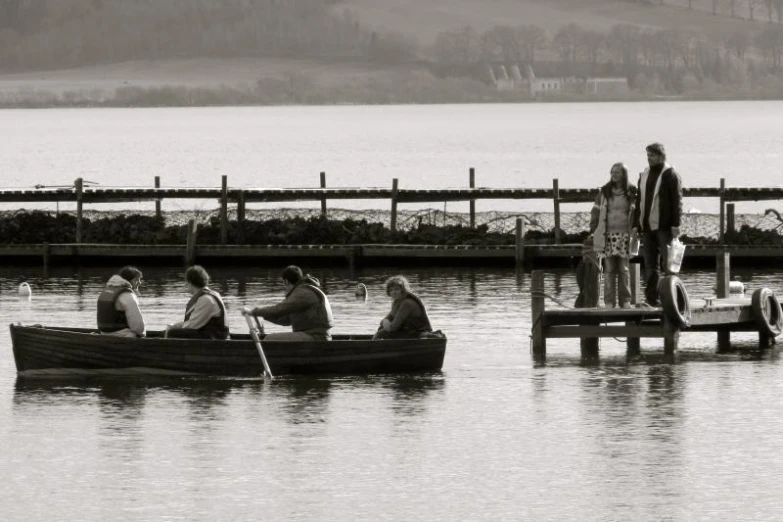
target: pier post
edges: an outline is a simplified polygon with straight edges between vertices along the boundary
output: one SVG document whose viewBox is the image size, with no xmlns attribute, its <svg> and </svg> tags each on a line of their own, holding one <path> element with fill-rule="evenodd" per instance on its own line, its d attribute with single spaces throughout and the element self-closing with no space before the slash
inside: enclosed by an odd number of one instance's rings
<svg viewBox="0 0 783 522">
<path fill-rule="evenodd" d="M 75 180 L 76 200 L 77 205 L 76 210 L 76 226 L 75 239 L 76 243 L 81 243 L 83 236 L 83 178 L 78 178 Z"/>
<path fill-rule="evenodd" d="M 221 200 L 220 218 L 221 234 L 221 244 L 224 245 L 227 243 L 228 233 L 228 190 L 227 175 L 222 175 Z"/>
<path fill-rule="evenodd" d="M 158 197 L 155 202 L 155 206 L 156 218 L 161 220 L 162 214 L 161 201 Z M 160 186 L 160 176 L 154 176 L 154 188 L 159 190 Z"/>
<path fill-rule="evenodd" d="M 725 178 L 720 178 L 719 198 L 719 202 L 720 206 L 719 213 L 719 242 L 722 244 L 725 240 L 724 235 L 725 237 Z"/>
<path fill-rule="evenodd" d="M 561 240 L 560 227 L 560 204 L 559 185 L 559 181 L 556 177 L 553 180 L 553 195 L 554 217 L 554 244 L 560 244 Z"/>
<path fill-rule="evenodd" d="M 664 316 L 663 323 L 664 356 L 665 362 L 674 362 L 674 360 L 678 347 L 680 332 L 679 328 L 671 321 Z"/>
<path fill-rule="evenodd" d="M 731 233 L 735 232 L 735 203 L 730 203 L 726 205 L 726 232 Z"/>
<path fill-rule="evenodd" d="M 246 198 L 244 190 L 240 190 L 238 195 L 237 208 L 237 228 L 238 238 L 241 243 L 244 243 L 244 225 L 246 210 Z"/>
<path fill-rule="evenodd" d="M 470 228 L 473 229 L 475 228 L 475 199 L 471 199 L 469 203 L 470 221 Z M 469 186 L 471 189 L 475 189 L 475 170 L 472 166 L 469 170 Z"/>
<path fill-rule="evenodd" d="M 43 271 L 44 277 L 48 277 L 51 259 L 51 247 L 49 243 L 44 243 L 42 248 L 43 260 Z"/>
<path fill-rule="evenodd" d="M 393 178 L 392 192 L 391 197 L 391 209 L 390 228 L 392 233 L 396 232 L 397 216 L 397 209 L 398 187 L 398 178 Z"/>
<path fill-rule="evenodd" d="M 197 229 L 197 225 L 194 219 L 190 219 L 188 223 L 186 246 L 186 251 L 185 260 L 187 266 L 192 266 L 195 262 L 196 239 Z"/>
<path fill-rule="evenodd" d="M 630 275 L 631 305 L 634 307 L 639 304 L 641 292 L 640 281 L 640 263 L 630 263 L 629 267 Z M 627 352 L 627 357 L 635 357 L 640 355 L 640 338 L 628 336 L 626 340 Z M 640 323 L 637 321 L 626 322 L 626 326 L 634 326 Z"/>
<path fill-rule="evenodd" d="M 730 253 L 725 251 L 716 255 L 716 298 L 723 299 L 729 297 L 730 274 Z M 729 351 L 731 348 L 731 335 L 729 330 L 717 330 L 718 353 Z"/>
<path fill-rule="evenodd" d="M 515 243 L 515 270 L 520 271 L 523 269 L 525 260 L 525 247 L 524 243 L 525 227 L 524 219 L 521 217 L 516 218 Z"/>
<path fill-rule="evenodd" d="M 326 195 L 322 195 L 321 200 L 321 214 L 322 218 L 327 219 L 327 202 Z M 326 174 L 323 170 L 320 174 L 320 189 L 326 189 Z"/>
<path fill-rule="evenodd" d="M 531 292 L 531 302 L 532 322 L 531 333 L 533 358 L 538 362 L 544 362 L 546 357 L 546 340 L 544 336 L 544 312 L 545 308 L 544 285 L 544 272 L 539 270 L 532 271 Z"/>
</svg>

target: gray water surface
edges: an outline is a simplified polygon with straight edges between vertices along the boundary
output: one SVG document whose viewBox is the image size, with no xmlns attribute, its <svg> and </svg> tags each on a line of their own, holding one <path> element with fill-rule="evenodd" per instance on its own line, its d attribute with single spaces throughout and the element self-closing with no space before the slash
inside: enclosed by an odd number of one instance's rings
<svg viewBox="0 0 783 522">
<path fill-rule="evenodd" d="M 547 366 L 534 366 L 529 355 L 529 274 L 518 276 L 506 269 L 410 269 L 412 286 L 425 299 L 435 325 L 450 336 L 443 371 L 432 375 L 278 379 L 273 384 L 259 379 L 100 377 L 73 379 L 20 379 L 16 376 L 7 327 L 0 332 L 0 502 L 3 520 L 586 520 L 590 521 L 639 520 L 780 520 L 783 510 L 777 483 L 783 469 L 782 418 L 783 369 L 776 350 L 759 355 L 753 334 L 735 335 L 739 352 L 717 356 L 715 334 L 682 334 L 680 362 L 670 365 L 657 363 L 660 340 L 643 340 L 643 359 L 627 362 L 621 341 L 603 340 L 601 364 L 582 366 L 577 340 L 551 340 Z M 0 267 L 0 318 L 4 324 L 14 322 L 93 326 L 95 300 L 110 270 L 57 268 L 46 280 L 30 269 Z M 357 274 L 323 269 L 311 271 L 326 282 L 339 332 L 372 332 L 390 305 L 382 286 L 389 270 L 364 270 Z M 249 269 L 212 269 L 213 287 L 224 294 L 234 330 L 245 330 L 238 311 L 243 305 L 277 301 L 283 294 L 277 270 Z M 179 268 L 145 268 L 141 302 L 150 329 L 160 328 L 182 315 L 187 297 Z M 546 291 L 570 303 L 577 292 L 572 271 L 548 272 Z M 715 276 L 707 272 L 685 272 L 682 277 L 693 294 L 708 295 Z M 777 286 L 776 272 L 734 270 L 752 288 Z M 33 287 L 32 301 L 19 301 L 15 292 L 22 275 Z M 370 301 L 357 303 L 352 292 L 359 281 L 370 289 Z"/>
</svg>

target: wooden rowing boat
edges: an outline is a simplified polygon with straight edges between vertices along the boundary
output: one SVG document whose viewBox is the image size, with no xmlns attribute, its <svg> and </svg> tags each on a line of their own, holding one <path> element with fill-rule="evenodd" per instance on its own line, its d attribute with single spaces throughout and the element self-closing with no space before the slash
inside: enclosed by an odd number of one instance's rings
<svg viewBox="0 0 783 522">
<path fill-rule="evenodd" d="M 263 373 L 262 361 L 250 334 L 232 334 L 230 340 L 165 339 L 159 331 L 148 332 L 145 338 L 127 338 L 102 335 L 93 329 L 39 326 L 12 325 L 10 330 L 15 361 L 18 373 L 26 376 L 92 372 L 121 371 L 145 373 L 199 374 L 227 376 L 257 376 Z M 393 340 L 395 339 L 373 340 L 371 335 L 335 335 L 331 341 L 294 342 L 290 341 L 262 341 L 264 352 L 274 375 L 307 374 L 344 374 L 355 375 L 385 373 L 429 372 L 441 370 L 446 348 L 446 337 Z"/>
</svg>

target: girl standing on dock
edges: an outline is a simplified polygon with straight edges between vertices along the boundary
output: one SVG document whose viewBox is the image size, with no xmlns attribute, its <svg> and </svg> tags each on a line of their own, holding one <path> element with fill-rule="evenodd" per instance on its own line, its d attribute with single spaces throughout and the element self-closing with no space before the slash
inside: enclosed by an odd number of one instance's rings
<svg viewBox="0 0 783 522">
<path fill-rule="evenodd" d="M 590 231 L 593 237 L 593 249 L 604 262 L 604 302 L 607 307 L 613 308 L 618 305 L 623 308 L 630 308 L 629 249 L 636 188 L 629 183 L 627 166 L 622 163 L 615 163 L 611 168 L 610 181 L 600 188 L 591 213 Z"/>
</svg>

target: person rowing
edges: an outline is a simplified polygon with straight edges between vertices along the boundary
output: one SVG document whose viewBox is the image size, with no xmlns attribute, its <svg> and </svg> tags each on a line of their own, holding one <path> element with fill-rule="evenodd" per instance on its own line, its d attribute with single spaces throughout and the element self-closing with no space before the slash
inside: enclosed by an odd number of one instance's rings
<svg viewBox="0 0 783 522">
<path fill-rule="evenodd" d="M 320 283 L 315 277 L 303 274 L 302 270 L 298 266 L 290 265 L 283 270 L 281 276 L 285 286 L 285 298 L 280 303 L 269 306 L 252 308 L 244 307 L 242 311 L 243 314 L 262 318 L 282 326 L 291 326 L 292 332 L 267 333 L 263 340 L 303 341 L 314 340 L 331 340 L 331 329 L 333 325 L 333 316 L 329 300 L 321 288 Z"/>
</svg>

